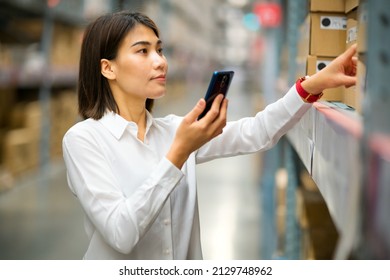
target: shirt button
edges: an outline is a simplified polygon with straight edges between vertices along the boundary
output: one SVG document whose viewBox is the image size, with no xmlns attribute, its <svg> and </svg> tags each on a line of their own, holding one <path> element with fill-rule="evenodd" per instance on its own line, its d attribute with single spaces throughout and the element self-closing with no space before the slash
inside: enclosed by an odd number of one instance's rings
<svg viewBox="0 0 390 280">
<path fill-rule="evenodd" d="M 169 255 L 170 254 L 170 250 L 168 249 L 167 248 L 164 252 L 165 255 Z"/>
<path fill-rule="evenodd" d="M 169 219 L 165 219 L 164 221 L 164 225 L 168 226 L 169 224 L 170 226 L 170 220 Z"/>
</svg>

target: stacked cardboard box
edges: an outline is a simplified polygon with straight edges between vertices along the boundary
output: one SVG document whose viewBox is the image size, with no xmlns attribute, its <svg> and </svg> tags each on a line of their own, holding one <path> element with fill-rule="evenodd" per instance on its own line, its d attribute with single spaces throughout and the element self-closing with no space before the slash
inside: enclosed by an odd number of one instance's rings
<svg viewBox="0 0 390 280">
<path fill-rule="evenodd" d="M 50 118 L 50 129 L 44 133 L 50 132 L 48 147 L 43 147 L 51 150 L 49 152 L 52 159 L 59 158 L 62 156 L 62 138 L 65 133 L 77 120 L 77 103 L 75 91 L 67 90 L 56 93 L 51 99 L 50 104 L 51 111 L 49 116 L 43 116 L 40 101 L 19 102 L 15 103 L 8 117 L 8 125 L 0 130 L 1 141 L 0 142 L 0 170 L 8 174 L 13 177 L 17 177 L 27 172 L 35 169 L 39 166 L 42 136 L 42 124 L 44 118 Z"/>
<path fill-rule="evenodd" d="M 346 28 L 347 19 L 344 12 L 345 6 L 344 0 L 332 0 L 328 1 L 320 0 L 311 0 L 308 15 L 300 30 L 300 43 L 298 47 L 298 64 L 301 70 L 297 73 L 297 77 L 305 75 L 312 75 L 327 65 L 337 56 L 345 50 Z M 334 101 L 342 101 L 342 89 L 329 89 L 324 91 L 323 100 Z"/>
<path fill-rule="evenodd" d="M 43 133 L 50 133 L 49 140 L 45 148 L 50 146 L 50 154 L 52 159 L 61 157 L 61 143 L 62 137 L 67 129 L 77 121 L 77 102 L 74 90 L 76 82 L 83 27 L 60 21 L 54 21 L 49 60 L 51 72 L 46 74 L 47 69 L 43 68 L 39 45 L 44 27 L 42 19 L 37 17 L 31 18 L 16 17 L 7 23 L 7 28 L 13 32 L 19 34 L 19 38 L 26 37 L 23 43 L 14 40 L 12 36 L 0 36 L 0 151 L 0 190 L 9 189 L 12 180 L 17 178 L 29 171 L 36 169 L 39 165 L 41 150 L 43 120 L 48 120 L 51 128 Z M 41 77 L 43 73 L 52 79 L 52 88 L 50 104 L 51 111 L 49 115 L 44 115 L 39 100 L 39 88 L 41 84 Z"/>
<path fill-rule="evenodd" d="M 18 176 L 27 171 L 28 171 L 37 166 L 38 156 L 38 142 L 37 140 L 28 128 L 19 128 L 17 129 L 13 129 L 7 132 L 4 137 L 4 144 L 3 148 L 4 164 L 5 169 L 13 176 Z"/>
<path fill-rule="evenodd" d="M 41 128 L 41 109 L 38 101 L 32 102 L 21 102 L 15 103 L 9 116 L 8 125 L 5 130 L 4 142 L 2 143 L 3 155 L 3 162 L 5 170 L 15 177 L 24 173 L 37 167 L 39 163 L 39 143 Z"/>
<path fill-rule="evenodd" d="M 301 259 L 332 259 L 334 254 L 338 238 L 338 233 L 329 213 L 326 203 L 317 187 L 307 172 L 302 172 L 301 176 L 301 185 L 298 187 L 296 195 L 296 215 L 302 231 L 301 238 L 302 247 L 301 245 Z"/>
<path fill-rule="evenodd" d="M 31 42 L 27 44 L 18 44 L 11 42 L 0 42 L 0 65 L 10 67 L 24 67 L 27 61 L 38 54 L 39 56 L 39 49 L 36 47 L 41 39 L 44 26 L 43 21 L 37 18 L 31 19 L 19 18 L 9 21 L 9 29 L 22 34 L 28 34 L 28 38 Z M 79 55 L 81 47 L 82 36 L 84 28 L 65 24 L 59 22 L 55 22 L 53 28 L 50 51 L 51 51 L 50 62 L 54 67 L 74 67 L 78 65 Z"/>
<path fill-rule="evenodd" d="M 52 65 L 59 67 L 74 67 L 78 65 L 82 39 L 83 31 L 84 29 L 57 23 L 54 30 L 53 34 L 51 50 L 51 61 Z"/>
<path fill-rule="evenodd" d="M 356 86 L 344 89 L 344 97 L 343 102 L 348 105 L 356 109 L 360 114 L 362 111 L 362 104 L 365 93 L 366 69 L 366 56 L 365 54 L 367 49 L 366 44 L 366 36 L 365 32 L 367 23 L 366 5 L 365 1 L 360 0 L 360 6 L 358 0 L 346 0 L 346 12 L 348 19 L 348 34 L 346 44 L 346 48 L 355 43 L 357 43 L 357 56 L 358 60 L 357 67 L 357 82 Z"/>
<path fill-rule="evenodd" d="M 298 67 L 297 78 L 304 75 L 313 75 L 331 62 L 336 57 L 345 51 L 348 47 L 357 42 L 359 51 L 364 47 L 364 43 L 365 37 L 359 34 L 363 32 L 363 27 L 360 31 L 360 23 L 358 14 L 359 0 L 310 0 L 310 10 L 306 19 L 300 28 L 297 63 Z M 355 94 L 357 88 L 353 87 L 346 89 L 343 86 L 338 88 L 330 89 L 325 90 L 322 100 L 343 102 L 360 112 L 360 102 L 359 95 Z"/>
<path fill-rule="evenodd" d="M 50 154 L 53 159 L 62 157 L 62 139 L 64 135 L 69 128 L 76 123 L 78 117 L 77 102 L 77 96 L 75 92 L 71 90 L 64 90 L 52 98 L 51 107 L 51 113 L 50 148 Z"/>
</svg>

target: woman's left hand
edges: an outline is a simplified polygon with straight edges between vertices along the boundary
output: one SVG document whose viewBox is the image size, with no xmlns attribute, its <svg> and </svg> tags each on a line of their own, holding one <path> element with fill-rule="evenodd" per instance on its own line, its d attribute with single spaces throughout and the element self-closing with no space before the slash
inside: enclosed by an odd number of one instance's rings
<svg viewBox="0 0 390 280">
<path fill-rule="evenodd" d="M 207 142 L 221 134 L 226 124 L 227 106 L 228 102 L 226 98 L 225 99 L 221 93 L 215 99 L 209 112 L 201 119 L 197 120 L 198 116 L 202 113 L 206 106 L 206 101 L 202 98 L 192 110 L 184 117 L 177 130 L 174 140 L 168 153 L 165 157 L 180 169 L 191 153 L 198 149 Z"/>
</svg>

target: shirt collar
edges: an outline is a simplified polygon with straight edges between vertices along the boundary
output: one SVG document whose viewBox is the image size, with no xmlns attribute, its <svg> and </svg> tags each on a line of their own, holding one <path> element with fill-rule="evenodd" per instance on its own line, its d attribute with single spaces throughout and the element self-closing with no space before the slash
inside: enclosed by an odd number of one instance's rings
<svg viewBox="0 0 390 280">
<path fill-rule="evenodd" d="M 134 122 L 130 122 L 114 112 L 110 111 L 108 113 L 107 111 L 99 121 L 115 138 L 119 140 L 122 136 L 127 127 L 129 126 L 134 128 L 137 129 L 137 127 L 135 123 Z M 147 117 L 146 126 L 146 133 L 147 133 L 154 122 L 152 115 L 147 111 L 146 112 L 146 119 Z"/>
</svg>

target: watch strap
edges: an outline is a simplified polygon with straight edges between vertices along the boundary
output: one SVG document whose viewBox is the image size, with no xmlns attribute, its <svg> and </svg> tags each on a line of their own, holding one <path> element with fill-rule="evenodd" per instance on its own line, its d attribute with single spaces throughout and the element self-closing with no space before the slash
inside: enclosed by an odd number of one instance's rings
<svg viewBox="0 0 390 280">
<path fill-rule="evenodd" d="M 310 103 L 316 102 L 317 100 L 321 98 L 323 94 L 322 92 L 319 94 L 313 94 L 309 93 L 302 87 L 301 83 L 307 79 L 307 76 L 297 79 L 295 84 L 297 92 L 305 102 Z"/>
</svg>

